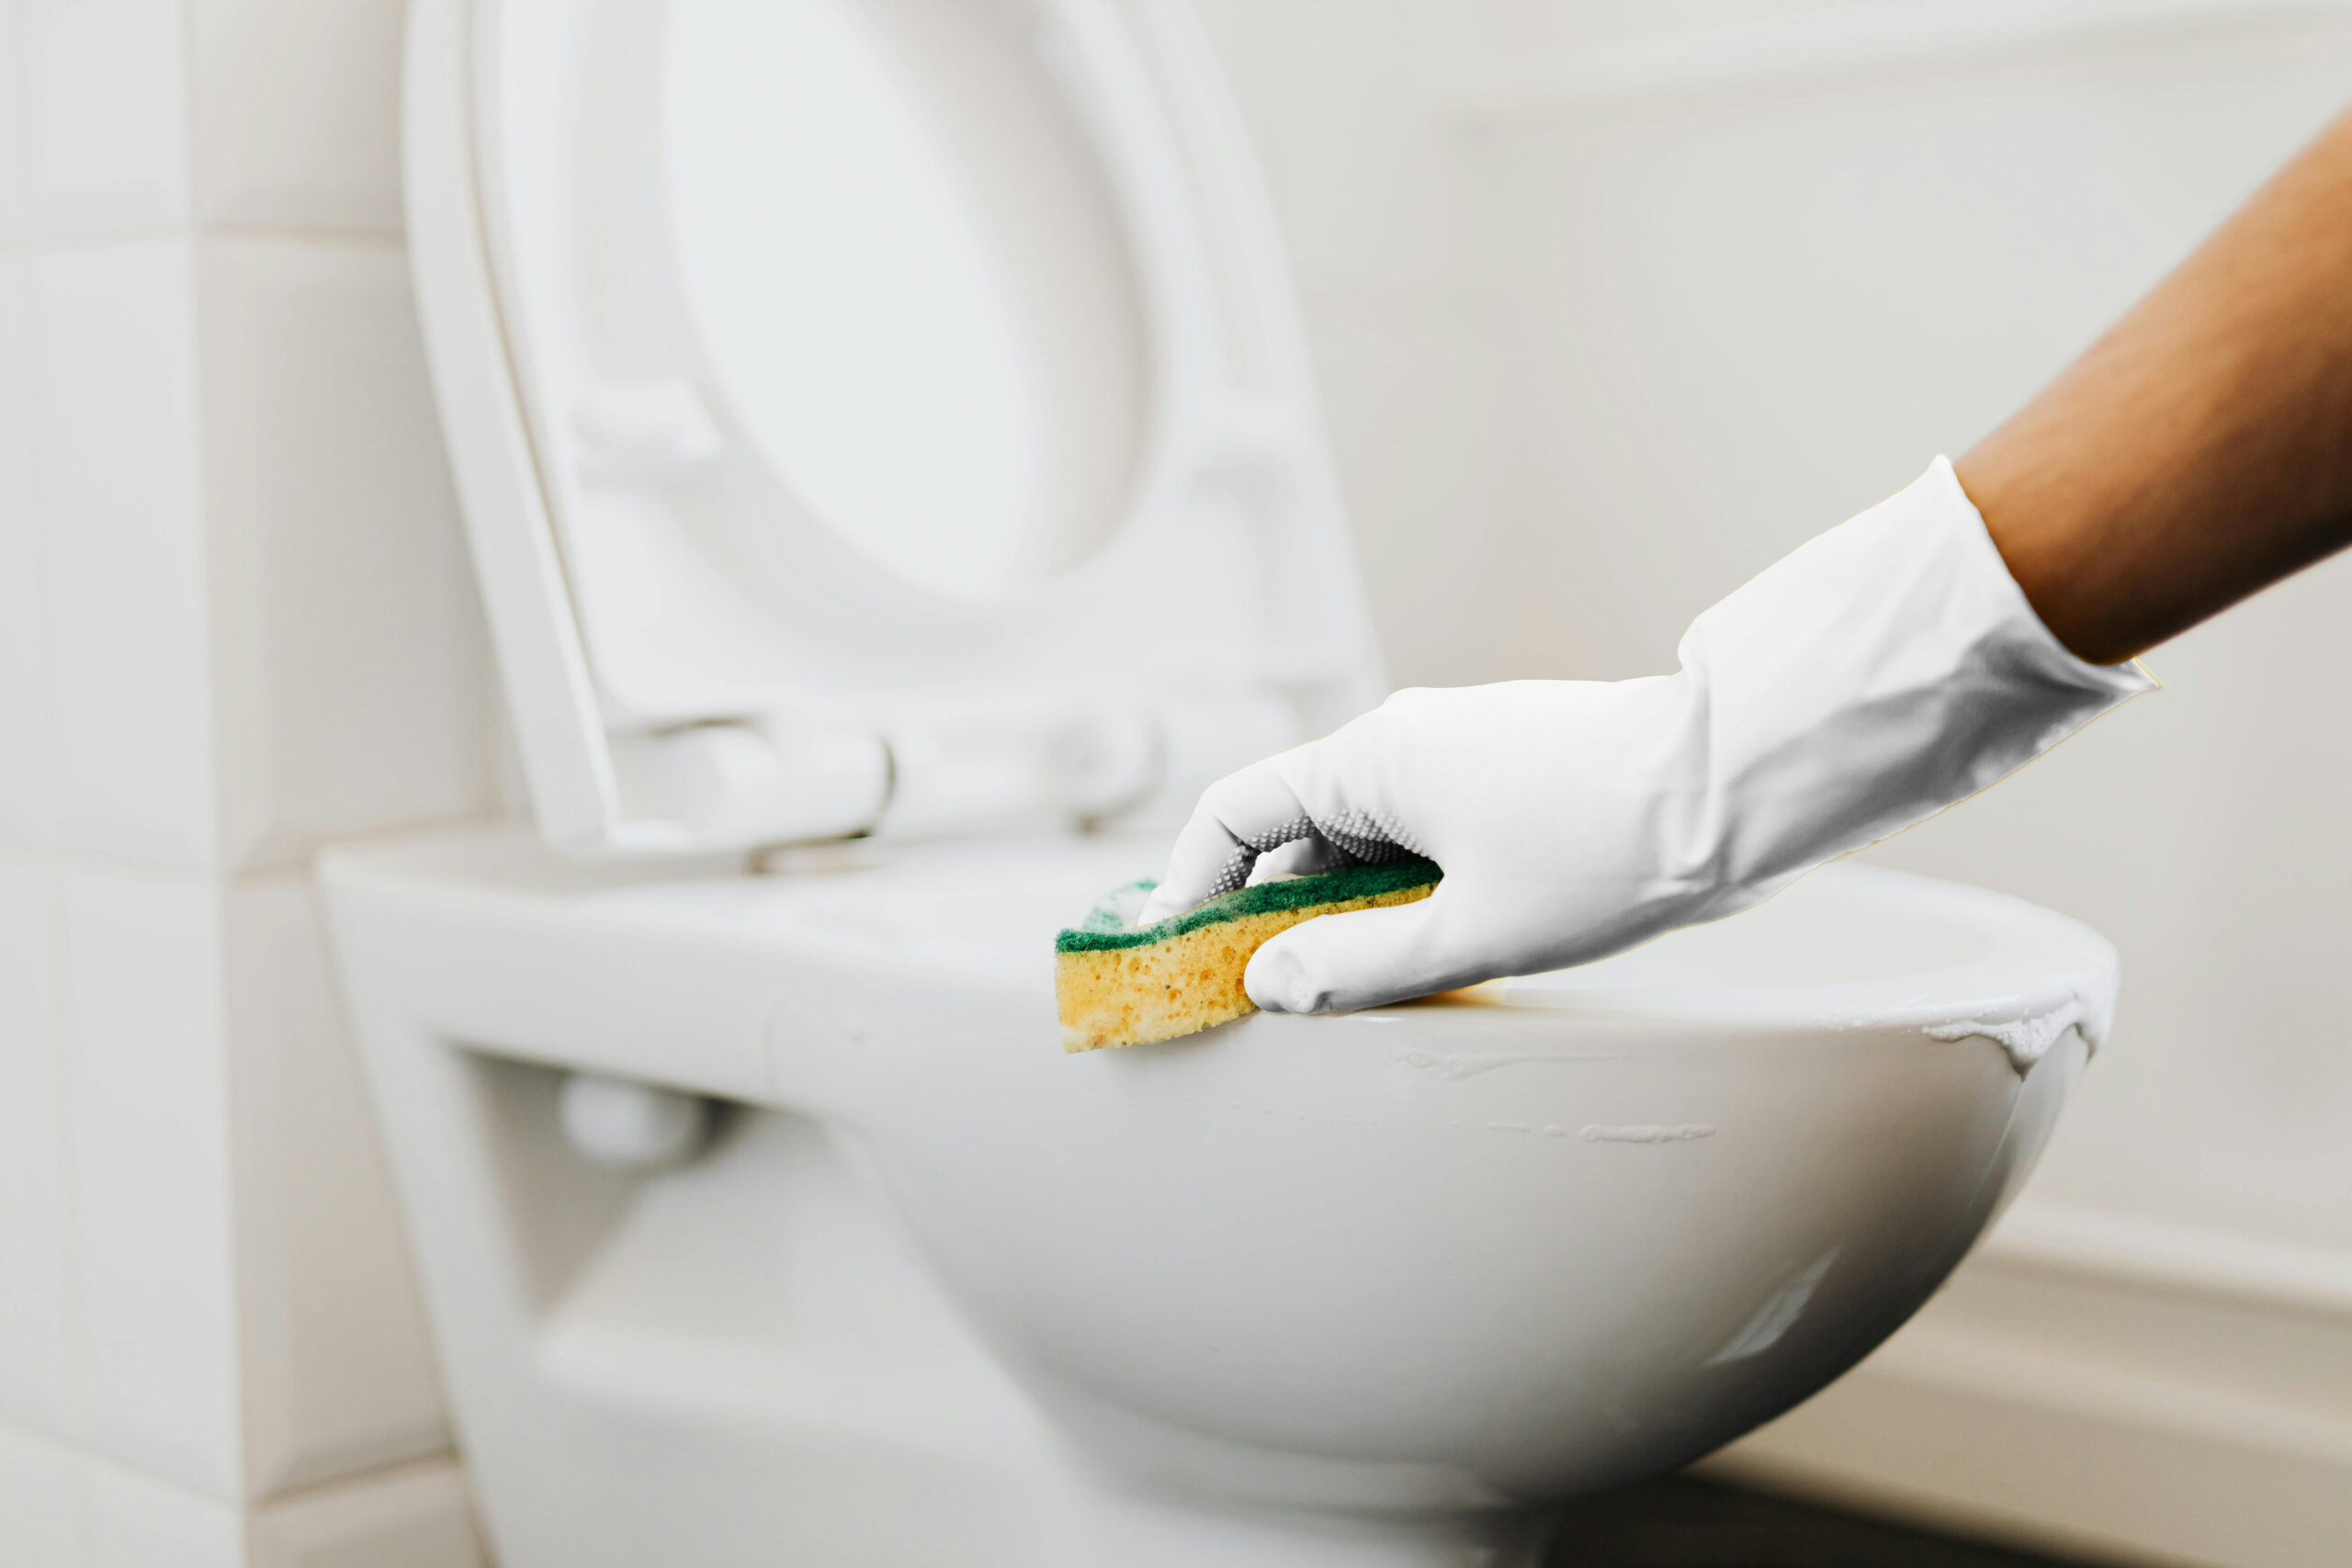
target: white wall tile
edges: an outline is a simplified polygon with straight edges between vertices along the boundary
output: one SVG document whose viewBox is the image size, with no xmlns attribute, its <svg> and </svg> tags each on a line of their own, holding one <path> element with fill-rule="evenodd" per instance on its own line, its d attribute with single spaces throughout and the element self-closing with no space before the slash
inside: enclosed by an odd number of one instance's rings
<svg viewBox="0 0 2352 1568">
<path fill-rule="evenodd" d="M 396 231 L 401 227 L 399 156 L 399 88 L 403 6 L 397 0 L 195 0 L 193 6 L 195 165 L 199 219 L 206 223 Z"/>
<path fill-rule="evenodd" d="M 473 1525 L 469 1497 L 462 1473 L 453 1462 L 440 1461 L 315 1491 L 264 1508 L 254 1516 L 250 1533 L 249 1568 L 479 1568 L 486 1560 Z"/>
<path fill-rule="evenodd" d="M 25 164 L 31 220 L 40 232 L 58 237 L 150 230 L 184 221 L 188 212 L 187 52 L 181 0 L 17 0 L 24 75 Z"/>
<path fill-rule="evenodd" d="M 289 880 L 235 888 L 227 899 L 227 996 L 243 1357 L 248 1494 L 262 1496 L 441 1450 L 449 1444 L 435 1364 L 400 1219 L 352 1043 L 347 1039 L 315 898 L 307 881 Z"/>
<path fill-rule="evenodd" d="M 38 843 L 46 834 L 48 750 L 39 541 L 33 479 L 33 368 L 30 269 L 17 258 L 0 257 L 0 842 Z M 0 10 L 0 34 L 5 32 L 9 14 Z"/>
<path fill-rule="evenodd" d="M 72 1060 L 73 1165 L 95 1445 L 119 1460 L 182 1486 L 225 1501 L 241 1497 L 231 1182 L 220 976 L 219 897 L 204 884 L 82 870 L 62 874 L 62 1006 Z"/>
<path fill-rule="evenodd" d="M 22 55 L 23 6 L 13 4 L 0 5 L 0 104 L 7 107 L 0 115 L 0 245 L 17 242 L 31 233 L 32 222 L 27 183 L 25 133 L 28 118 L 22 107 L 27 96 Z"/>
<path fill-rule="evenodd" d="M 199 252 L 207 486 L 214 591 L 217 726 L 225 857 L 237 865 L 288 862 L 330 837 L 487 811 L 493 798 L 484 641 L 401 254 L 387 249 L 265 239 L 206 239 Z"/>
<path fill-rule="evenodd" d="M 495 799 L 482 642 L 397 247 L 187 238 L 187 222 L 398 236 L 398 0 L 0 0 L 0 1568 L 242 1568 L 254 1551 L 288 1568 L 469 1568 L 479 1562 L 459 1474 L 446 1461 L 409 1463 L 447 1446 L 435 1368 L 306 886 L 291 880 L 226 890 L 198 874 L 298 856 L 328 836 L 482 811 Z M 243 1498 L 301 1487 L 249 1548 Z M 114 872 L 55 851 L 114 857 Z"/>
<path fill-rule="evenodd" d="M 85 1568 L 87 1562 L 85 1461 L 69 1448 L 0 1426 L 0 1568 Z"/>
<path fill-rule="evenodd" d="M 245 1517 L 239 1507 L 189 1493 L 114 1466 L 92 1463 L 86 1470 L 87 1568 L 245 1568 Z"/>
<path fill-rule="evenodd" d="M 0 860 L 0 1420 L 61 1438 L 79 1438 L 85 1427 L 70 1213 L 70 1100 L 56 1006 L 55 878 L 38 862 Z"/>
<path fill-rule="evenodd" d="M 157 240 L 44 254 L 32 263 L 38 371 L 35 461 L 48 634 L 52 821 L 61 840 L 100 851 L 185 864 L 209 863 L 214 837 L 208 724 L 205 586 L 198 479 L 192 254 L 185 242 Z"/>
</svg>

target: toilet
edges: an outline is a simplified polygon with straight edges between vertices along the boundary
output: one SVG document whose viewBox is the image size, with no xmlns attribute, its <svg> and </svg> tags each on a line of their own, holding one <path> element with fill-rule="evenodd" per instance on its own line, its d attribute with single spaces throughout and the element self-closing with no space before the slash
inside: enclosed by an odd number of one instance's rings
<svg viewBox="0 0 2352 1568">
<path fill-rule="evenodd" d="M 435 382 L 532 819 L 335 850 L 321 868 L 342 970 L 487 1535 L 505 1568 L 1495 1568 L 1539 1562 L 1563 1499 L 1690 1461 L 1809 1396 L 1880 1343 L 1932 1293 L 2028 1175 L 2114 1000 L 2113 950 L 2082 925 L 2002 896 L 1860 866 L 1828 867 L 1754 911 L 1589 966 L 1343 1016 L 1260 1016 L 1162 1045 L 1065 1055 L 1053 1010 L 1050 939 L 1108 888 L 1159 870 L 1172 828 L 1205 781 L 1360 712 L 1384 691 L 1278 243 L 1239 129 L 1194 22 L 1175 0 L 411 0 L 404 152 L 411 255 Z"/>
</svg>

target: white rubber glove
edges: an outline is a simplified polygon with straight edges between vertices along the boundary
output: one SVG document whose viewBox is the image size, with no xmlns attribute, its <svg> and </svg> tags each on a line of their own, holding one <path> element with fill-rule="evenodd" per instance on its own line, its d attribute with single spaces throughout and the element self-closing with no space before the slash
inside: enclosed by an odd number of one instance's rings
<svg viewBox="0 0 2352 1568">
<path fill-rule="evenodd" d="M 1826 860 L 1910 826 L 1996 781 L 2104 712 L 2155 684 L 2135 663 L 2096 668 L 2074 657 L 2048 632 L 2016 585 L 1947 461 L 1896 495 L 1806 544 L 1697 618 L 1681 641 L 1678 674 L 1613 682 L 1531 681 L 1457 689 L 1403 691 L 1329 737 L 1253 764 L 1209 787 L 1179 838 L 1166 878 L 1140 914 L 1147 924 L 1244 884 L 1262 853 L 1296 871 L 1420 853 L 1443 867 L 1444 881 L 1426 901 L 1309 920 L 1265 943 L 1247 969 L 1246 988 L 1262 1010 L 1298 1012 L 1363 1008 L 1503 976 L 1536 973 L 1605 957 L 1669 930 L 1747 909 Z"/>
</svg>

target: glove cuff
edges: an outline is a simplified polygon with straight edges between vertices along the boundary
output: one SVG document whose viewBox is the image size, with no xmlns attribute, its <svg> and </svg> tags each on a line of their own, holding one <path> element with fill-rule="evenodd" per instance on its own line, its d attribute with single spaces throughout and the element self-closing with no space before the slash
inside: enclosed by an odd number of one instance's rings
<svg viewBox="0 0 2352 1568">
<path fill-rule="evenodd" d="M 2106 694 L 2109 700 L 2092 716 L 2162 685 L 2135 659 L 2106 666 L 2088 664 L 2064 646 L 2034 610 L 2000 554 L 1978 509 L 1966 494 L 1949 458 L 1939 454 L 1923 475 L 1891 500 L 1853 521 L 1859 523 L 1908 498 L 1921 513 L 1931 513 L 1952 536 L 1952 551 L 1968 561 L 1964 570 L 2005 636 L 2019 653 L 2029 654 L 2052 683 Z"/>
<path fill-rule="evenodd" d="M 1761 897 L 1821 862 L 1906 828 L 1999 780 L 2088 722 L 2157 684 L 2134 662 L 2101 667 L 2082 661 L 2058 642 L 2026 600 L 1946 459 L 1940 457 L 1910 487 L 1795 550 L 1696 620 L 1680 646 L 1695 732 L 1687 737 L 1702 770 L 1705 821 L 1689 824 L 1736 908 Z"/>
</svg>

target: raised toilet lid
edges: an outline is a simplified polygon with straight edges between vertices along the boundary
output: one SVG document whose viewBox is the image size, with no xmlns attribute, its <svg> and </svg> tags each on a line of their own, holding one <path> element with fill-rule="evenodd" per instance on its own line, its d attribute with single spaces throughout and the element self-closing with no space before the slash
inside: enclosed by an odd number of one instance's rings
<svg viewBox="0 0 2352 1568">
<path fill-rule="evenodd" d="M 899 835 L 1106 816 L 1182 801 L 1220 772 L 1345 719 L 1383 689 L 1308 374 L 1285 263 L 1236 119 L 1189 13 L 1164 0 L 425 0 L 412 33 L 404 153 L 410 243 L 433 376 L 528 782 L 545 835 L 567 850 L 675 853 L 875 831 Z"/>
</svg>

